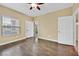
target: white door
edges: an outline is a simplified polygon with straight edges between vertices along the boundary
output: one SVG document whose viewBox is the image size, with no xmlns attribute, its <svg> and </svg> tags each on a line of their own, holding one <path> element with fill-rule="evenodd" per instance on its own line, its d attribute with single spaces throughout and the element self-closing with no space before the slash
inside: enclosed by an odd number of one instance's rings
<svg viewBox="0 0 79 59">
<path fill-rule="evenodd" d="M 26 34 L 25 32 L 27 38 L 35 36 L 34 35 L 34 26 L 32 21 L 26 21 L 26 27 L 25 25 L 26 30 Z"/>
<path fill-rule="evenodd" d="M 71 16 L 65 16 L 63 17 L 59 17 L 58 20 L 58 42 L 64 44 L 73 45 L 73 29 L 74 31 L 73 27 L 74 29 L 73 24 L 74 24 L 73 21 L 73 17 Z"/>
</svg>

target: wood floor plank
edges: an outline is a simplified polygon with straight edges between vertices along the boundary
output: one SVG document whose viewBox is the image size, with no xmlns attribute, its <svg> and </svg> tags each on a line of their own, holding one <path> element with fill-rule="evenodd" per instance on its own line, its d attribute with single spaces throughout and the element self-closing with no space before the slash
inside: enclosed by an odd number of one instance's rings
<svg viewBox="0 0 79 59">
<path fill-rule="evenodd" d="M 56 43 L 57 42 L 52 42 L 45 40 L 39 39 L 38 42 L 35 42 L 34 38 L 28 38 L 30 39 L 21 40 L 23 41 L 16 42 L 9 44 L 1 46 L 0 47 L 0 55 L 3 56 L 77 56 L 78 54 L 75 50 L 73 46 L 64 45 Z"/>
</svg>

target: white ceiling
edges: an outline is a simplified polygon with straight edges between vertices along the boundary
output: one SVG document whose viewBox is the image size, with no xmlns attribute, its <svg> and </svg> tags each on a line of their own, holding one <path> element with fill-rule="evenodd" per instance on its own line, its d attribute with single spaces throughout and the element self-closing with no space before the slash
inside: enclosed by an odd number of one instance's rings
<svg viewBox="0 0 79 59">
<path fill-rule="evenodd" d="M 25 14 L 25 15 L 32 16 L 36 16 L 43 15 L 47 13 L 57 11 L 61 9 L 67 8 L 73 6 L 73 4 L 69 3 L 46 3 L 40 6 L 41 10 L 40 11 L 36 9 L 29 10 L 29 8 L 32 6 L 30 4 L 24 3 L 0 3 L 0 5 L 3 5 L 4 6 L 15 10 Z"/>
</svg>

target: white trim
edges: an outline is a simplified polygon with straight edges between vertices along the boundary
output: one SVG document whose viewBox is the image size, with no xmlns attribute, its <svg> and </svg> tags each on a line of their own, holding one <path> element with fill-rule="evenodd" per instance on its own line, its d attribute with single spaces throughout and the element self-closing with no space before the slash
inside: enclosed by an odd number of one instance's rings
<svg viewBox="0 0 79 59">
<path fill-rule="evenodd" d="M 76 25 L 79 23 L 76 23 L 76 16 L 75 16 L 78 12 L 79 14 L 79 8 L 78 8 L 74 11 L 73 15 L 74 19 L 74 43 L 73 41 L 74 45 L 76 51 L 77 50 L 76 43 Z"/>
<path fill-rule="evenodd" d="M 60 44 L 64 44 L 57 41 L 59 40 L 54 39 L 50 39 L 42 37 L 38 37 L 41 39 L 50 41 L 59 43 Z M 67 43 L 66 45 L 68 45 Z M 72 46 L 73 46 L 73 45 L 72 44 Z"/>
<path fill-rule="evenodd" d="M 24 38 L 21 38 L 14 40 L 7 42 L 1 43 L 0 46 L 3 45 L 5 45 L 11 43 L 22 40 L 26 38 L 27 37 L 22 37 Z"/>
<path fill-rule="evenodd" d="M 75 46 L 72 44 L 65 44 L 66 45 L 70 45 Z M 65 43 L 58 42 L 59 44 L 63 44 Z"/>
<path fill-rule="evenodd" d="M 38 37 L 41 39 L 50 41 L 57 42 L 58 44 L 58 40 L 54 39 L 50 39 L 42 37 Z"/>
</svg>

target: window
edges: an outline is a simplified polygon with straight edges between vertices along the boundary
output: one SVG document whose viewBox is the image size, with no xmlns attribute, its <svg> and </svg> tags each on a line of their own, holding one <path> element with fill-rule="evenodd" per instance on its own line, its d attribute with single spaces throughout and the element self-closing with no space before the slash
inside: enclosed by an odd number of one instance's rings
<svg viewBox="0 0 79 59">
<path fill-rule="evenodd" d="M 19 20 L 16 18 L 9 16 L 1 16 L 1 35 L 6 36 L 12 36 L 18 34 L 19 34 L 20 27 L 19 24 Z"/>
</svg>

